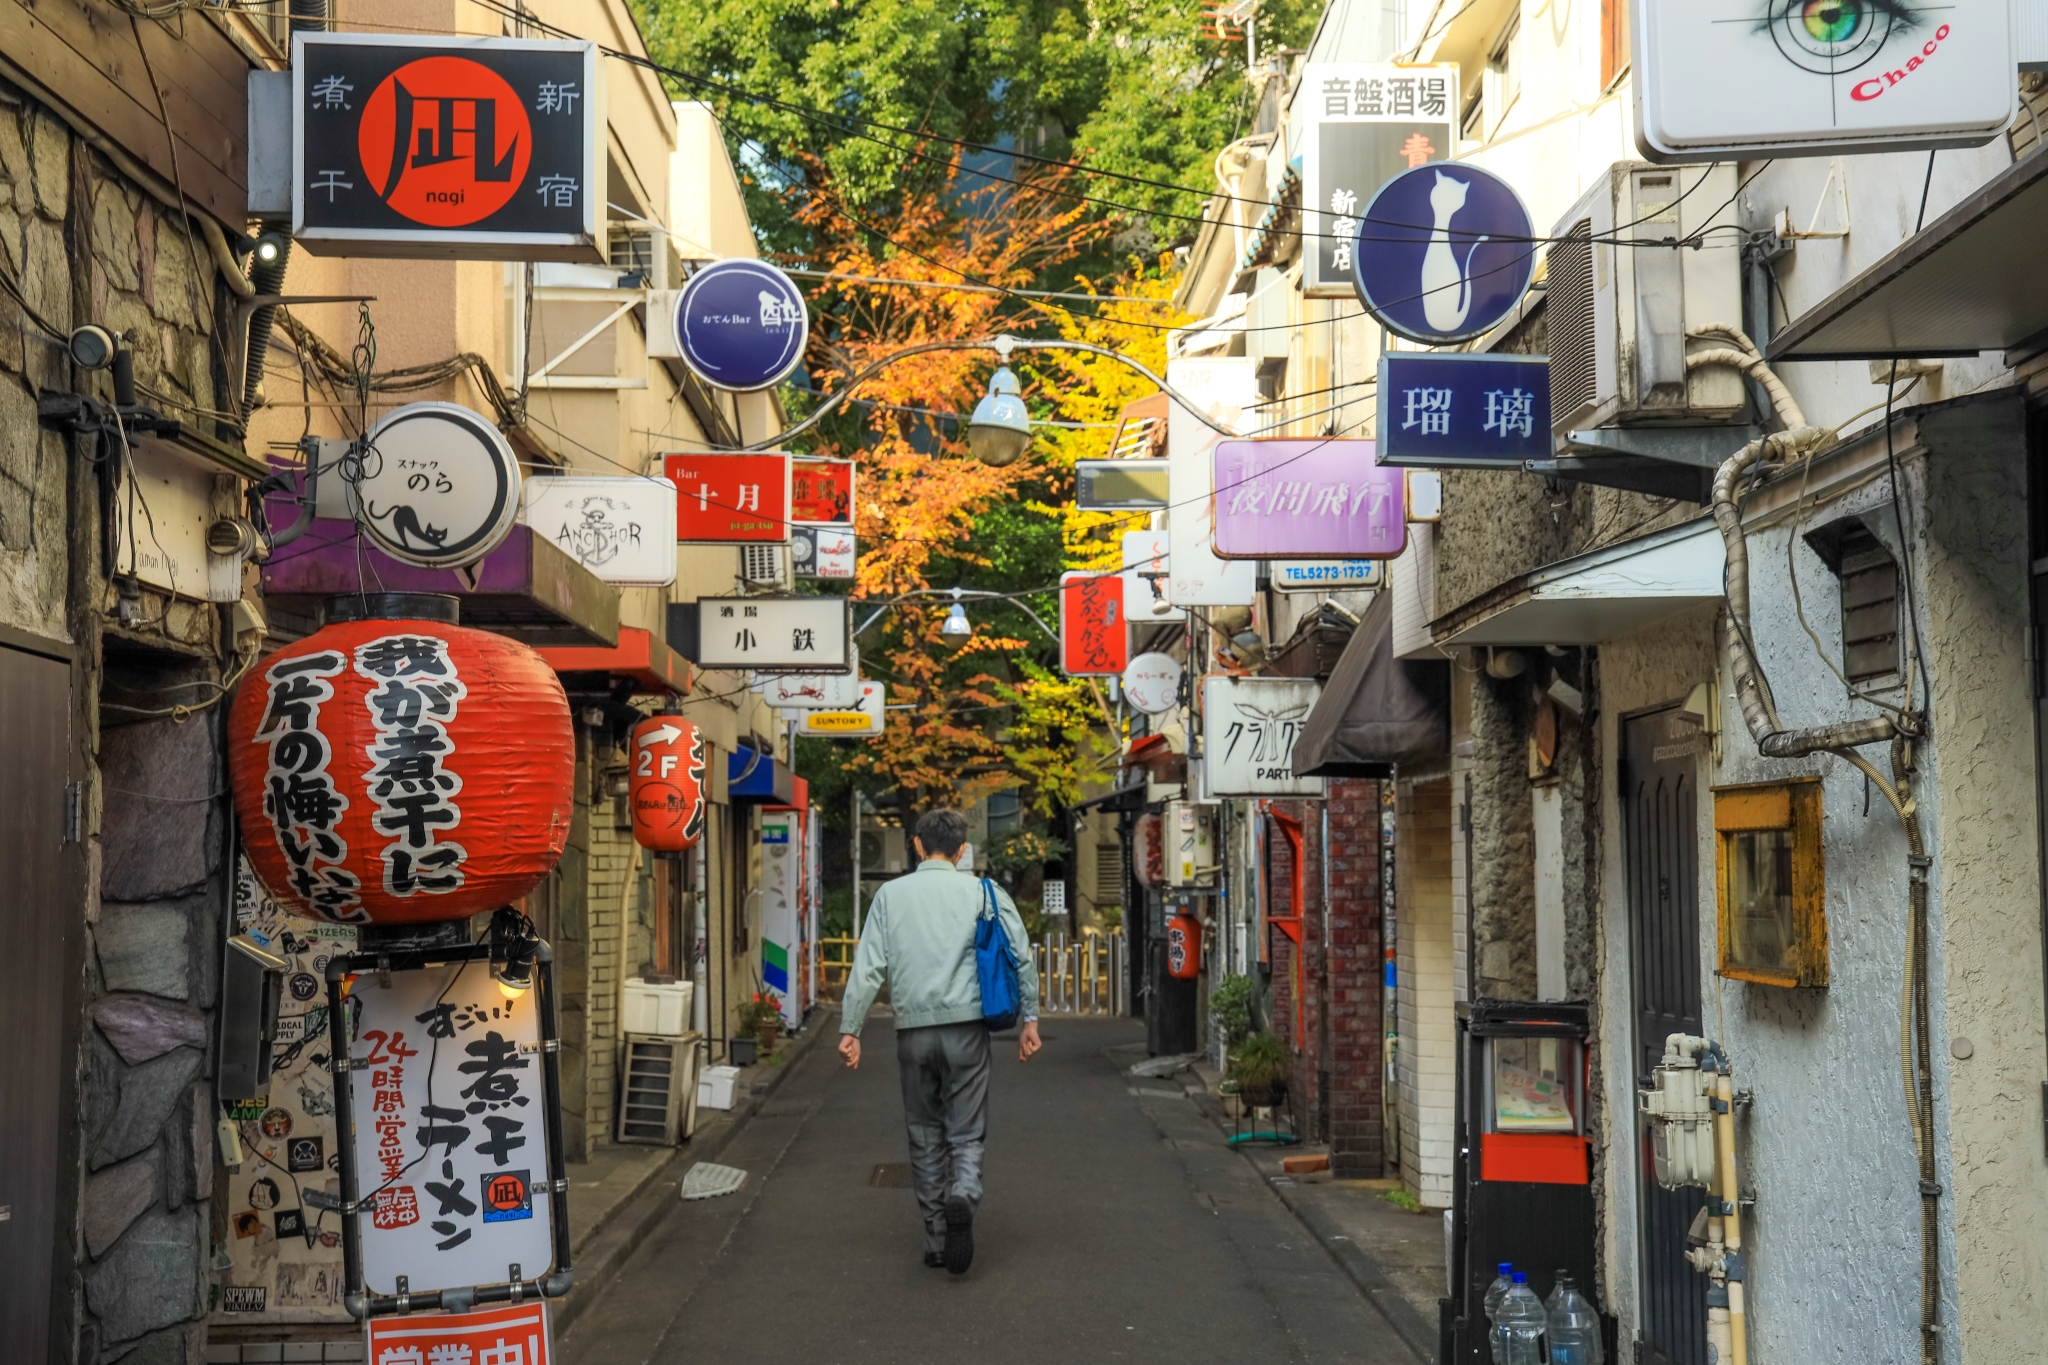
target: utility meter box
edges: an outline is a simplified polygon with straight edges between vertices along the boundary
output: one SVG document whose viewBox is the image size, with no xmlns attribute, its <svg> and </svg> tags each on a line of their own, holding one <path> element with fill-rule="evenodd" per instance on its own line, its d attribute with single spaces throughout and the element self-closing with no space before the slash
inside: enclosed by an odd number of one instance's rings
<svg viewBox="0 0 2048 1365">
<path fill-rule="evenodd" d="M 1215 862 L 1212 827 L 1208 812 L 1196 803 L 1187 801 L 1167 802 L 1164 819 L 1167 883 L 1170 887 L 1193 887 L 1206 884 L 1212 875 Z"/>
</svg>

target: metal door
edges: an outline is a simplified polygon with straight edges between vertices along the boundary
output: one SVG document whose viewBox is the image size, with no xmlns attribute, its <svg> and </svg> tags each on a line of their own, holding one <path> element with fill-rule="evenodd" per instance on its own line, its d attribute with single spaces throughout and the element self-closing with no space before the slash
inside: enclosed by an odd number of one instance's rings
<svg viewBox="0 0 2048 1365">
<path fill-rule="evenodd" d="M 82 916 L 67 894 L 65 831 L 70 666 L 55 659 L 0 645 L 0 866 L 7 868 L 8 888 L 0 906 L 0 1035 L 7 1043 L 0 1055 L 0 1286 L 0 1339 L 10 1360 L 42 1361 L 47 1354 L 59 1174 L 61 1109 L 67 1065 L 65 1017 L 71 994 L 65 987 Z"/>
<path fill-rule="evenodd" d="M 1699 728 L 1674 706 L 1623 720 L 1622 789 L 1636 1076 L 1643 1084 L 1661 1056 L 1664 1037 L 1673 1032 L 1699 1033 L 1701 1025 L 1697 799 Z M 1702 1191 L 1662 1191 L 1653 1178 L 1647 1128 L 1637 1119 L 1642 1361 L 1647 1365 L 1706 1365 L 1706 1281 L 1683 1260 L 1686 1231 L 1704 1199 Z"/>
</svg>

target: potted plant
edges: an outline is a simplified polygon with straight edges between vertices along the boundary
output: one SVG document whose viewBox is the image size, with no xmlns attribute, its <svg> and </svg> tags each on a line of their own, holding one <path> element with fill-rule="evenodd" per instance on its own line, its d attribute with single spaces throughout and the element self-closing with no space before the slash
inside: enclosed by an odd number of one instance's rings
<svg viewBox="0 0 2048 1365">
<path fill-rule="evenodd" d="M 1242 1045 L 1252 1034 L 1252 980 L 1247 974 L 1227 975 L 1210 994 L 1209 1005 L 1215 1030 L 1223 1043 L 1226 1053 Z"/>
<path fill-rule="evenodd" d="M 1249 1109 L 1270 1108 L 1279 1103 L 1284 1093 L 1291 1071 L 1291 1059 L 1283 1042 L 1273 1034 L 1257 1034 L 1247 1039 L 1228 1055 L 1228 1078 L 1235 1083 L 1241 1103 Z"/>
<path fill-rule="evenodd" d="M 731 1044 L 732 1059 L 735 1065 L 750 1065 L 761 1057 L 772 1055 L 783 1033 L 780 1006 L 773 998 L 757 992 L 750 1000 L 743 1003 L 738 1012 L 738 1031 Z"/>
</svg>

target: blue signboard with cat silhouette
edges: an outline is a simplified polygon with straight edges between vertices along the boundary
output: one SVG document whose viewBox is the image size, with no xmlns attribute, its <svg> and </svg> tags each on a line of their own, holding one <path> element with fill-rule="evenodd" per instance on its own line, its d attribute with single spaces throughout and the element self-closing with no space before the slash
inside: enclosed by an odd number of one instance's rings
<svg viewBox="0 0 2048 1365">
<path fill-rule="evenodd" d="M 1495 174 L 1463 163 L 1426 163 L 1393 177 L 1379 189 L 1358 224 L 1353 266 L 1355 288 L 1362 303 L 1390 332 L 1426 345 L 1452 344 L 1482 335 L 1513 313 L 1530 285 L 1539 246 L 1528 211 L 1512 187 Z"/>
<path fill-rule="evenodd" d="M 806 299 L 789 275 L 763 261 L 736 258 L 715 262 L 694 273 L 678 296 L 674 322 L 682 359 L 706 382 L 728 391 L 753 391 L 773 387 L 787 377 L 802 360 L 807 341 L 808 319 Z"/>
</svg>

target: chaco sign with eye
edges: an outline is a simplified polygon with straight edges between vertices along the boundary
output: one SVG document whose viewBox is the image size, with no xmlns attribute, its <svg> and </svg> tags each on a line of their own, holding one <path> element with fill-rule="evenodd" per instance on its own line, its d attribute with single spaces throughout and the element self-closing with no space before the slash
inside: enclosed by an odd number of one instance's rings
<svg viewBox="0 0 2048 1365">
<path fill-rule="evenodd" d="M 493 38 L 422 40 L 402 35 L 312 33 L 295 35 L 293 70 L 293 233 L 310 251 L 359 256 L 422 256 L 501 260 L 603 261 L 598 219 L 607 195 L 599 140 L 606 124 L 598 51 L 592 43 Z"/>
</svg>

